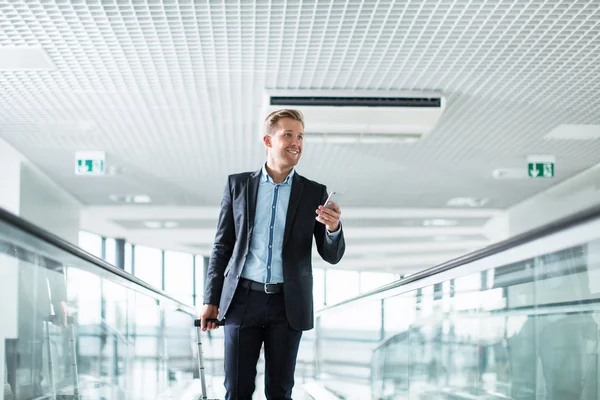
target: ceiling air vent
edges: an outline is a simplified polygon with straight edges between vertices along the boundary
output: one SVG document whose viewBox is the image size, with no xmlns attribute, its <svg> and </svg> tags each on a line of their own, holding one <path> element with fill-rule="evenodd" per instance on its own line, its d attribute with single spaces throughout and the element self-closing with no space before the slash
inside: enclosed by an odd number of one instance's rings
<svg viewBox="0 0 600 400">
<path fill-rule="evenodd" d="M 415 142 L 434 129 L 445 108 L 445 99 L 440 93 L 372 92 L 309 91 L 305 90 L 289 91 L 274 90 L 266 92 L 265 105 L 265 115 L 275 110 L 285 108 L 297 109 L 304 114 L 306 139 L 310 140 L 312 134 L 316 140 L 334 143 L 366 143 Z"/>
<path fill-rule="evenodd" d="M 307 96 L 294 97 L 288 96 L 272 96 L 270 99 L 270 106 L 295 106 L 300 107 L 304 106 L 319 107 L 414 107 L 426 107 L 441 108 L 442 98 L 395 97 L 333 97 L 315 96 L 311 97 Z"/>
</svg>

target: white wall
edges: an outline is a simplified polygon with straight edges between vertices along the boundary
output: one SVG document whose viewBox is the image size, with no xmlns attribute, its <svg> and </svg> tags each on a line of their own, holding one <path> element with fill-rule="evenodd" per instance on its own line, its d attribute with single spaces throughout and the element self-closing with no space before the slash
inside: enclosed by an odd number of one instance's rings
<svg viewBox="0 0 600 400">
<path fill-rule="evenodd" d="M 37 225 L 73 243 L 77 243 L 78 238 L 81 204 L 59 187 L 37 168 L 5 141 L 0 138 L 0 207 L 20 216 Z M 19 261 L 0 253 L 0 303 L 2 307 L 2 324 L 0 324 L 0 379 L 5 378 L 4 348 L 5 338 L 18 338 L 17 319 L 19 294 L 18 293 Z M 10 239 L 0 223 L 0 237 L 4 240 Z M 0 388 L 0 400 L 2 399 L 4 390 Z"/>
<path fill-rule="evenodd" d="M 18 293 L 18 263 L 16 259 L 0 254 L 0 304 L 2 304 L 2 324 L 0 324 L 0 378 L 4 383 L 5 373 L 5 349 L 4 351 L 5 338 L 13 338 L 17 337 L 17 319 L 18 307 L 17 303 Z M 20 198 L 20 167 L 22 159 L 19 153 L 1 139 L 0 140 L 0 207 L 1 207 L 15 214 L 19 214 Z M 0 239 L 5 236 L 2 231 L 2 227 L 0 225 Z M 0 399 L 3 399 L 4 389 L 0 390 Z"/>
<path fill-rule="evenodd" d="M 0 206 L 51 232 L 77 245 L 80 223 L 80 217 L 82 206 L 78 201 L 57 185 L 40 170 L 6 142 L 0 139 Z"/>
<path fill-rule="evenodd" d="M 0 253 L 0 303 L 2 307 L 2 322 L 0 326 L 0 378 L 4 383 L 6 374 L 5 367 L 5 338 L 16 338 L 18 334 L 17 328 L 18 302 L 18 260 Z M 15 150 L 0 138 L 0 207 L 18 215 L 20 207 L 20 168 L 23 157 Z M 0 225 L 0 239 L 4 240 L 8 239 L 2 225 Z M 0 392 L 0 399 L 4 398 L 4 388 Z"/>
<path fill-rule="evenodd" d="M 60 188 L 30 164 L 24 162 L 21 166 L 21 182 L 20 215 L 27 220 L 74 244 L 78 244 L 78 234 L 80 226 L 80 217 L 82 205 L 65 191 Z"/>
<path fill-rule="evenodd" d="M 599 164 L 543 192 L 508 209 L 509 226 L 510 234 L 515 235 L 543 225 L 582 210 L 600 204 L 600 164 Z"/>
<path fill-rule="evenodd" d="M 0 140 L 0 207 L 1 207 L 15 214 L 19 214 L 20 202 L 20 168 L 23 158 L 16 150 L 1 139 Z"/>
</svg>

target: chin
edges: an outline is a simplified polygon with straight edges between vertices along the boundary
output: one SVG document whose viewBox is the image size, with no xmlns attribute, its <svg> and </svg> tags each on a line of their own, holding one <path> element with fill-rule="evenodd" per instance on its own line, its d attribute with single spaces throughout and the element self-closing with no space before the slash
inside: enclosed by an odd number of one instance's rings
<svg viewBox="0 0 600 400">
<path fill-rule="evenodd" d="M 300 159 L 300 157 L 295 158 L 287 157 L 286 156 L 285 161 L 289 166 L 293 166 L 297 165 Z"/>
</svg>

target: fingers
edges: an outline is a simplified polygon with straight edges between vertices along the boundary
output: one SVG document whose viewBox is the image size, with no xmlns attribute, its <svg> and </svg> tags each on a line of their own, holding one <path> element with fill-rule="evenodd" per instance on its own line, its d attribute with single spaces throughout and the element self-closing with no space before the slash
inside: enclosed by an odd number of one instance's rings
<svg viewBox="0 0 600 400">
<path fill-rule="evenodd" d="M 203 315 L 201 318 L 201 330 L 204 331 L 210 331 L 216 329 L 220 328 L 219 327 L 216 323 L 212 322 L 208 322 L 206 317 Z"/>
<path fill-rule="evenodd" d="M 330 210 L 331 210 L 337 213 L 342 213 L 338 204 L 332 201 L 329 201 L 324 207 L 325 209 Z"/>
<path fill-rule="evenodd" d="M 321 214 L 326 214 L 332 216 L 337 216 L 338 218 L 341 214 L 340 206 L 333 202 L 329 202 L 326 207 L 321 205 L 317 210 L 317 213 Z"/>
<path fill-rule="evenodd" d="M 201 330 L 204 331 L 209 331 L 214 330 L 219 328 L 219 326 L 214 322 L 210 322 L 206 320 L 209 318 L 210 318 L 210 316 L 208 317 L 204 315 L 201 318 Z"/>
<path fill-rule="evenodd" d="M 220 327 L 214 322 L 208 321 L 208 319 L 216 319 L 218 316 L 218 308 L 210 305 L 206 305 L 202 313 L 201 318 L 201 330 L 204 331 L 217 329 Z"/>
<path fill-rule="evenodd" d="M 321 206 L 315 211 L 319 216 L 318 220 L 321 222 L 332 223 L 336 223 L 340 219 L 341 213 L 339 206 L 335 203 L 331 202 L 327 204 L 333 208 L 331 209 L 327 207 Z"/>
<path fill-rule="evenodd" d="M 207 331 L 205 330 L 211 331 L 219 328 L 219 327 L 215 322 L 211 322 L 207 321 L 205 323 L 206 327 L 207 328 L 202 330 Z"/>
<path fill-rule="evenodd" d="M 335 223 L 336 219 L 326 214 L 320 214 L 317 218 L 316 217 L 317 221 L 323 224 L 328 225 Z"/>
</svg>

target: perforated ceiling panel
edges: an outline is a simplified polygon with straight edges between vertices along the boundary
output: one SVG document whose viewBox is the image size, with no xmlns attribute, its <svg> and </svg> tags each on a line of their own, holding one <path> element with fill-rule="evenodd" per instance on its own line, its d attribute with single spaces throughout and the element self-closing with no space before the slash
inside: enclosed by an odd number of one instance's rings
<svg viewBox="0 0 600 400">
<path fill-rule="evenodd" d="M 0 46 L 42 46 L 56 67 L 56 71 L 0 72 L 0 135 L 37 163 L 49 175 L 86 204 L 110 203 L 109 194 L 149 194 L 155 204 L 218 205 L 226 173 L 258 169 L 265 155 L 257 134 L 263 89 L 311 89 L 440 90 L 447 94 L 448 107 L 435 131 L 417 144 L 306 145 L 299 172 L 346 193 L 345 204 L 349 206 L 444 206 L 450 197 L 471 196 L 490 198 L 489 207 L 505 208 L 600 161 L 600 141 L 547 141 L 542 137 L 560 124 L 600 124 L 600 11 L 598 1 L 548 0 L 514 1 L 261 1 L 245 2 L 139 1 L 64 1 L 40 2 L 12 0 L 0 3 Z M 557 156 L 555 180 L 493 180 L 491 170 L 502 167 L 526 167 L 526 154 L 549 153 Z M 100 149 L 107 151 L 109 165 L 120 167 L 121 176 L 83 179 L 73 175 L 73 150 Z"/>
</svg>

